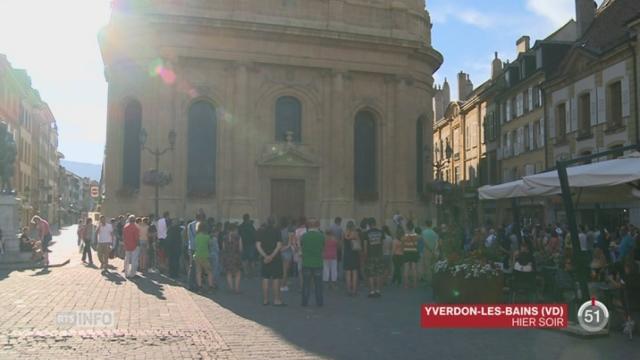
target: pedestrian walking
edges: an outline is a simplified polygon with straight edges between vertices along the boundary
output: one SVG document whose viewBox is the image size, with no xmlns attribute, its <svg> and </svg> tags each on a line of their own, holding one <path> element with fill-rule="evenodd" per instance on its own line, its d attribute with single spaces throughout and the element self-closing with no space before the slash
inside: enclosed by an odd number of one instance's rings
<svg viewBox="0 0 640 360">
<path fill-rule="evenodd" d="M 368 220 L 369 229 L 366 232 L 366 238 L 364 244 L 364 248 L 366 260 L 365 265 L 365 271 L 369 284 L 369 298 L 377 298 L 381 296 L 381 290 L 382 278 L 384 274 L 383 245 L 384 233 L 380 230 L 376 228 L 376 221 L 373 217 Z"/>
<path fill-rule="evenodd" d="M 93 226 L 91 218 L 87 218 L 85 223 L 82 228 L 80 235 L 81 239 L 83 243 L 82 260 L 83 263 L 87 263 L 86 261 L 87 259 L 89 265 L 93 266 L 92 253 L 91 248 L 94 232 Z"/>
<path fill-rule="evenodd" d="M 113 246 L 115 242 L 115 236 L 113 231 L 113 227 L 111 223 L 107 223 L 105 216 L 100 216 L 100 222 L 96 230 L 97 246 L 98 256 L 100 264 L 100 268 L 103 274 L 108 272 L 108 262 L 111 251 Z"/>
<path fill-rule="evenodd" d="M 344 236 L 344 266 L 347 290 L 348 294 L 351 296 L 356 296 L 358 287 L 358 272 L 360 261 L 361 242 L 354 222 L 350 220 L 347 224 Z"/>
<path fill-rule="evenodd" d="M 148 240 L 149 238 L 148 260 L 148 264 L 149 272 L 154 273 L 158 271 L 157 266 L 157 250 L 158 246 L 157 245 L 158 241 L 157 234 L 157 223 L 153 214 L 149 217 Z"/>
<path fill-rule="evenodd" d="M 269 218 L 266 226 L 257 238 L 256 249 L 262 258 L 261 270 L 263 301 L 263 305 L 269 305 L 269 289 L 271 284 L 274 306 L 284 306 L 281 296 L 280 287 L 280 282 L 283 276 L 283 272 L 282 257 L 280 251 L 282 245 L 280 232 L 275 227 L 275 219 Z"/>
<path fill-rule="evenodd" d="M 311 282 L 314 286 L 314 291 L 316 306 L 323 307 L 323 298 L 322 267 L 323 263 L 322 258 L 324 248 L 325 238 L 324 234 L 319 229 L 320 225 L 319 221 L 312 218 L 309 222 L 309 230 L 303 234 L 300 242 L 302 253 L 302 272 L 303 276 L 302 299 L 302 306 L 307 306 L 311 290 Z"/>
<path fill-rule="evenodd" d="M 243 245 L 239 234 L 238 233 L 238 227 L 235 223 L 231 223 L 228 227 L 229 233 L 225 236 L 223 241 L 222 258 L 223 268 L 226 274 L 228 287 L 232 292 L 240 293 L 240 283 L 242 271 L 242 257 Z"/>
<path fill-rule="evenodd" d="M 52 235 L 50 229 L 49 223 L 38 215 L 36 215 L 32 218 L 31 222 L 35 227 L 37 231 L 38 236 L 38 240 L 41 242 L 41 246 L 43 258 L 43 264 L 46 269 L 49 265 L 49 244 L 52 239 Z"/>
<path fill-rule="evenodd" d="M 129 279 L 137 277 L 138 258 L 139 250 L 139 242 L 140 232 L 138 227 L 136 224 L 136 219 L 134 215 L 130 215 L 127 220 L 127 224 L 123 228 L 123 244 L 125 252 L 124 267 L 125 276 Z"/>
<path fill-rule="evenodd" d="M 220 271 L 220 258 L 221 228 L 222 228 L 221 224 L 216 225 L 215 221 L 212 217 L 207 220 L 207 224 L 206 228 L 210 234 L 209 255 L 209 259 L 211 266 L 213 274 L 213 286 L 215 290 L 219 279 Z"/>
<path fill-rule="evenodd" d="M 204 221 L 204 215 L 200 214 L 197 214 L 195 219 L 187 224 L 187 228 L 188 254 L 189 263 L 188 266 L 188 289 L 195 289 L 197 285 L 196 280 L 196 267 L 194 258 L 193 253 L 195 250 L 195 239 L 198 234 L 197 229 L 199 223 Z"/>
</svg>

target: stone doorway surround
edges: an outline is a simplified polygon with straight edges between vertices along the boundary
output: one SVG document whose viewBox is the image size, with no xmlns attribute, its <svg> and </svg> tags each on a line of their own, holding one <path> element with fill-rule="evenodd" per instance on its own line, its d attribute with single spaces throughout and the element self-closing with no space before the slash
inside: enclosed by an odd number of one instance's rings
<svg viewBox="0 0 640 360">
<path fill-rule="evenodd" d="M 264 221 L 270 216 L 281 216 L 281 214 L 273 214 L 274 204 L 272 204 L 274 195 L 278 195 L 272 193 L 274 183 L 281 181 L 287 181 L 293 184 L 303 184 L 303 201 L 304 213 L 296 216 L 320 217 L 320 202 L 321 198 L 320 183 L 320 166 L 314 156 L 305 145 L 285 143 L 267 145 L 263 156 L 258 162 L 258 182 L 259 186 L 258 205 L 258 219 Z"/>
</svg>

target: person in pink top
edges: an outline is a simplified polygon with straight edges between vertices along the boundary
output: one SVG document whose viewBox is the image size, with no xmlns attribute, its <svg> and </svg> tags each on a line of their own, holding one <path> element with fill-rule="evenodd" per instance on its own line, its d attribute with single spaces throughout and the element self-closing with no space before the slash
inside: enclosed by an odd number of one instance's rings
<svg viewBox="0 0 640 360">
<path fill-rule="evenodd" d="M 138 257 L 138 249 L 140 235 L 140 231 L 138 227 L 135 223 L 136 219 L 134 215 L 130 215 L 128 219 L 128 223 L 124 226 L 123 235 L 125 253 L 124 266 L 125 276 L 128 278 L 132 278 L 137 277 Z"/>
<path fill-rule="evenodd" d="M 325 231 L 325 240 L 323 256 L 323 281 L 326 283 L 330 281 L 330 288 L 335 290 L 337 279 L 337 257 L 338 241 L 330 230 Z"/>
<path fill-rule="evenodd" d="M 38 239 L 41 243 L 41 247 L 43 256 L 43 263 L 44 267 L 48 267 L 49 263 L 48 255 L 49 251 L 49 244 L 52 239 L 49 223 L 37 215 L 32 218 L 31 223 L 35 226 L 38 233 Z"/>
</svg>

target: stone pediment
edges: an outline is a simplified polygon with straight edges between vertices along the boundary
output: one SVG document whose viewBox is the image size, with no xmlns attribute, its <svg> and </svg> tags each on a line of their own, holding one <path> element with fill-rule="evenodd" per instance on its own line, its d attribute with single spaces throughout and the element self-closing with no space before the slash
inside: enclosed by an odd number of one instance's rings
<svg viewBox="0 0 640 360">
<path fill-rule="evenodd" d="M 570 50 L 568 55 L 565 59 L 561 64 L 558 71 L 558 75 L 565 76 L 570 76 L 577 75 L 581 73 L 587 72 L 594 61 L 597 61 L 597 56 L 586 48 L 576 47 Z"/>
<path fill-rule="evenodd" d="M 313 154 L 306 150 L 303 145 L 285 143 L 283 144 L 272 144 L 267 146 L 263 155 L 258 161 L 258 166 L 282 166 L 305 167 L 318 167 L 319 165 Z"/>
</svg>

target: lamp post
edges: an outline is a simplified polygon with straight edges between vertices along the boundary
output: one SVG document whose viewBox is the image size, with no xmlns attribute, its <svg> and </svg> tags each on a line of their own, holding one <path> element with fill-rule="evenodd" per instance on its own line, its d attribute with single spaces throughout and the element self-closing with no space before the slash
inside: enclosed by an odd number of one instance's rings
<svg viewBox="0 0 640 360">
<path fill-rule="evenodd" d="M 171 130 L 168 135 L 169 147 L 162 149 L 158 146 L 153 149 L 146 146 L 148 135 L 146 131 L 143 127 L 140 132 L 139 142 L 142 150 L 145 150 L 155 157 L 155 167 L 153 171 L 157 177 L 160 173 L 159 169 L 160 163 L 160 157 L 169 151 L 174 151 L 175 145 L 177 135 L 175 130 Z M 159 190 L 163 183 L 160 179 L 156 179 L 150 184 L 154 186 L 155 193 L 155 197 L 154 201 L 155 205 L 155 216 L 159 216 Z"/>
<path fill-rule="evenodd" d="M 438 222 L 440 222 L 443 202 L 442 199 L 443 194 L 447 188 L 450 188 L 443 178 L 442 174 L 442 170 L 449 165 L 451 158 L 453 154 L 453 150 L 447 140 L 443 155 L 442 149 L 436 153 L 435 160 L 432 164 L 436 171 L 436 179 L 434 189 L 436 190 L 437 198 L 436 202 L 437 208 L 437 214 Z"/>
</svg>

